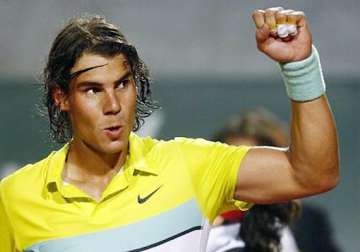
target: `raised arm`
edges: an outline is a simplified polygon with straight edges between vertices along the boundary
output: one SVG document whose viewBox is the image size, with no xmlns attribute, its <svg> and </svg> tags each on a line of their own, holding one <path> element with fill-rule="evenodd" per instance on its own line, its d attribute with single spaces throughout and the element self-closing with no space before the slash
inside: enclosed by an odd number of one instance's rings
<svg viewBox="0 0 360 252">
<path fill-rule="evenodd" d="M 256 147 L 251 149 L 244 159 L 239 168 L 235 198 L 256 203 L 268 203 L 279 202 L 311 195 L 327 191 L 334 187 L 337 183 L 339 178 L 339 157 L 337 136 L 335 124 L 329 104 L 325 94 L 325 85 L 323 81 L 320 64 L 316 50 L 312 45 L 311 33 L 304 13 L 280 8 L 269 8 L 271 9 L 254 11 L 253 17 L 256 27 L 256 40 L 258 49 L 280 64 L 280 67 L 291 103 L 292 115 L 290 125 L 291 142 L 289 148 L 284 149 L 265 147 Z M 295 35 L 292 25 L 296 25 L 297 31 Z M 293 33 L 286 37 L 286 32 Z"/>
</svg>

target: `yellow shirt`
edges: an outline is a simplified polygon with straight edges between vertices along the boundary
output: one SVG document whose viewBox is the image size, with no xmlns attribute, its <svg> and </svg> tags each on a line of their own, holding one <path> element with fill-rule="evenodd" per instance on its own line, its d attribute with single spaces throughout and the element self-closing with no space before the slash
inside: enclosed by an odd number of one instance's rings
<svg viewBox="0 0 360 252">
<path fill-rule="evenodd" d="M 237 207 L 246 211 L 252 204 L 233 200 L 238 170 L 241 162 L 249 148 L 230 146 L 201 139 L 176 138 L 169 141 L 161 141 L 150 138 L 141 138 L 131 132 L 129 140 L 130 146 L 129 155 L 124 167 L 112 180 L 105 190 L 100 201 L 96 201 L 74 186 L 63 182 L 61 175 L 68 149 L 68 144 L 37 163 L 28 165 L 1 181 L 0 186 L 0 252 L 19 251 L 49 252 L 62 251 L 75 252 L 92 251 L 205 251 L 208 230 L 208 226 L 220 212 Z"/>
</svg>

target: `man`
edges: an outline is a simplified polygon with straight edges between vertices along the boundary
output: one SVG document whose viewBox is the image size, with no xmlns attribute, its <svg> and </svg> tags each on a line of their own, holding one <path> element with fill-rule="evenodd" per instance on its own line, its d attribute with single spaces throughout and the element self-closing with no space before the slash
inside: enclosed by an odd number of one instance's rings
<svg viewBox="0 0 360 252">
<path fill-rule="evenodd" d="M 142 118 L 150 114 L 153 107 L 147 70 L 134 49 L 116 27 L 97 17 L 73 20 L 58 34 L 51 48 L 45 72 L 46 103 L 49 114 L 51 128 L 57 140 L 70 140 L 65 146 L 37 163 L 26 166 L 2 181 L 0 187 L 0 251 L 205 251 L 208 226 L 221 211 L 237 208 L 246 210 L 254 203 L 280 202 L 324 192 L 334 187 L 338 180 L 338 149 L 335 125 L 327 100 L 316 48 L 312 48 L 311 35 L 304 13 L 276 8 L 254 11 L 253 16 L 257 28 L 256 37 L 258 49 L 280 64 L 289 96 L 292 100 L 291 143 L 288 149 L 238 147 L 197 139 L 177 138 L 171 141 L 160 141 L 149 138 L 140 138 L 130 131 L 139 128 Z M 289 25 L 283 25 L 283 20 L 289 20 Z M 290 36 L 284 35 L 289 30 Z"/>
</svg>

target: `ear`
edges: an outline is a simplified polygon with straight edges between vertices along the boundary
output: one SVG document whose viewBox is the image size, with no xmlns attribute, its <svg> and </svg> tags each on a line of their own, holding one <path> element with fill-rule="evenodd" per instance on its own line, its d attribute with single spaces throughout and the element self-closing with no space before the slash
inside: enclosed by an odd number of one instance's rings
<svg viewBox="0 0 360 252">
<path fill-rule="evenodd" d="M 59 107 L 61 111 L 69 111 L 69 106 L 68 97 L 63 90 L 59 87 L 55 87 L 52 91 L 52 98 L 57 106 Z"/>
</svg>

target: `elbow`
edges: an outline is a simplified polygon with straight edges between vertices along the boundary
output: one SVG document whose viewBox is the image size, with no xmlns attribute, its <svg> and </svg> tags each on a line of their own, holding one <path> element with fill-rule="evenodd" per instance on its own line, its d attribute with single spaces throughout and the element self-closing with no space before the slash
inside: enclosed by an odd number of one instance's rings
<svg viewBox="0 0 360 252">
<path fill-rule="evenodd" d="M 325 182 L 323 186 L 327 189 L 327 191 L 332 189 L 336 187 L 339 183 L 340 179 L 339 169 L 338 165 L 333 169 L 336 170 L 336 171 L 325 179 Z"/>
<path fill-rule="evenodd" d="M 315 173 L 313 172 L 307 176 L 303 173 L 302 176 L 297 176 L 298 183 L 299 183 L 303 193 L 303 197 L 324 193 L 333 189 L 339 184 L 340 179 L 339 170 L 339 166 L 337 165 L 332 165 L 331 167 L 327 167 L 326 172 Z"/>
<path fill-rule="evenodd" d="M 335 160 L 334 159 L 332 163 L 328 163 L 328 165 L 327 169 L 323 169 L 326 171 L 323 177 L 324 182 L 322 184 L 324 190 L 329 191 L 335 188 L 340 182 L 340 166 L 339 157 L 337 156 Z"/>
<path fill-rule="evenodd" d="M 339 159 L 337 155 L 337 158 L 331 162 L 329 162 L 327 163 L 327 167 L 322 170 L 325 171 L 326 171 L 323 175 L 321 180 L 324 182 L 320 183 L 324 190 L 328 191 L 334 188 L 339 184 L 340 178 L 340 168 Z"/>
<path fill-rule="evenodd" d="M 314 179 L 310 184 L 312 188 L 314 194 L 323 193 L 329 191 L 333 189 L 338 185 L 340 180 L 339 169 L 338 164 L 330 169 L 332 171 L 325 174 L 319 175 L 315 182 Z"/>
<path fill-rule="evenodd" d="M 322 179 L 318 186 L 318 190 L 321 192 L 325 192 L 329 191 L 333 189 L 338 185 L 339 181 L 340 180 L 339 175 L 335 175 L 337 176 L 333 176 L 326 178 Z"/>
</svg>

